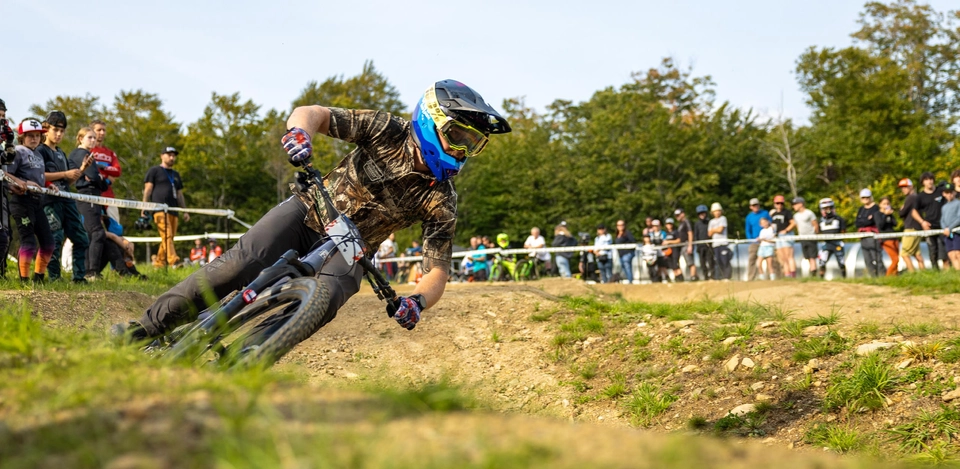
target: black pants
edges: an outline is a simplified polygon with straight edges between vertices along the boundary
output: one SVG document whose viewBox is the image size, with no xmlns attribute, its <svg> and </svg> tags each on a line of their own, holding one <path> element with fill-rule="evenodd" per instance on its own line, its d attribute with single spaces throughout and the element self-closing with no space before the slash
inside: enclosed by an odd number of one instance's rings
<svg viewBox="0 0 960 469">
<path fill-rule="evenodd" d="M 883 264 L 882 257 L 882 252 L 880 248 L 880 242 L 872 238 L 863 238 L 861 241 L 861 248 L 863 255 L 867 276 L 874 277 L 879 277 L 884 275 L 886 269 Z"/>
<path fill-rule="evenodd" d="M 18 257 L 20 265 L 20 276 L 25 277 L 29 270 L 30 263 L 36 259 L 35 273 L 44 274 L 54 247 L 54 239 L 39 197 L 27 195 L 11 200 L 10 207 L 11 216 L 16 224 L 20 242 Z"/>
<path fill-rule="evenodd" d="M 731 261 L 733 254 L 729 246 L 720 246 L 714 248 L 714 257 L 716 261 L 716 279 L 721 280 L 728 280 L 732 278 L 732 268 Z"/>
<path fill-rule="evenodd" d="M 696 247 L 700 262 L 701 271 L 704 278 L 704 280 L 709 280 L 714 278 L 714 270 L 715 266 L 714 253 L 712 247 L 706 244 L 701 244 Z"/>
<path fill-rule="evenodd" d="M 5 278 L 6 272 L 7 257 L 11 236 L 7 229 L 2 225 L 4 225 L 2 221 L 0 221 L 0 279 Z"/>
<path fill-rule="evenodd" d="M 219 299 L 253 281 L 263 269 L 273 264 L 289 249 L 294 249 L 302 256 L 321 239 L 321 235 L 307 227 L 303 221 L 308 209 L 295 195 L 272 209 L 243 236 L 234 247 L 196 272 L 161 296 L 146 311 L 140 322 L 150 335 L 158 335 L 171 328 L 195 319 L 200 311 L 207 307 L 203 297 L 204 291 L 211 290 Z M 321 325 L 334 318 L 340 307 L 359 290 L 363 272 L 359 264 L 348 266 L 340 254 L 331 257 L 318 278 L 326 284 L 331 296 L 330 304 Z"/>
<path fill-rule="evenodd" d="M 928 246 L 929 256 L 933 269 L 939 270 L 938 260 L 948 261 L 945 247 L 943 237 L 942 235 L 936 235 L 934 236 L 926 237 L 925 240 Z"/>
<path fill-rule="evenodd" d="M 108 242 L 102 220 L 103 207 L 99 205 L 83 202 L 78 202 L 77 204 L 79 211 L 83 218 L 83 224 L 88 236 L 89 243 L 86 255 L 86 271 L 97 275 L 104 267 L 101 260 L 103 256 L 103 250 Z"/>
<path fill-rule="evenodd" d="M 52 281 L 61 277 L 61 264 L 60 259 L 64 240 L 69 239 L 72 243 L 72 267 L 73 279 L 82 279 L 86 274 L 86 255 L 89 244 L 87 232 L 84 227 L 82 218 L 74 200 L 60 200 L 43 207 L 51 225 L 55 246 L 48 268 L 49 277 Z M 53 225 L 55 220 L 59 226 Z"/>
</svg>

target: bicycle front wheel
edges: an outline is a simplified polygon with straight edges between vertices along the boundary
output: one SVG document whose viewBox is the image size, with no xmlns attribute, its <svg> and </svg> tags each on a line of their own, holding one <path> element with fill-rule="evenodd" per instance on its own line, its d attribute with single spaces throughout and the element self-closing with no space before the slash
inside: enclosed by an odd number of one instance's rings
<svg viewBox="0 0 960 469">
<path fill-rule="evenodd" d="M 330 294 L 326 284 L 313 277 L 290 280 L 274 291 L 262 295 L 238 314 L 237 319 L 248 322 L 249 318 L 263 317 L 263 320 L 225 346 L 221 353 L 222 357 L 229 357 L 232 368 L 267 367 L 271 366 L 297 345 L 311 336 L 330 319 L 325 318 L 330 300 Z"/>
</svg>

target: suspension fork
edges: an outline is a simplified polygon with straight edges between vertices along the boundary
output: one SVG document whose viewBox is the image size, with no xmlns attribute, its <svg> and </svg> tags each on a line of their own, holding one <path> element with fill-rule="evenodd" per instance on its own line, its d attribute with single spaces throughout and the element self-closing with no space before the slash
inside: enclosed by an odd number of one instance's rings
<svg viewBox="0 0 960 469">
<path fill-rule="evenodd" d="M 386 301 L 393 308 L 388 308 L 388 311 L 395 311 L 399 306 L 398 296 L 392 287 L 380 271 L 376 269 L 370 260 L 364 256 L 358 262 L 365 271 L 365 276 L 374 291 L 380 300 Z"/>
</svg>

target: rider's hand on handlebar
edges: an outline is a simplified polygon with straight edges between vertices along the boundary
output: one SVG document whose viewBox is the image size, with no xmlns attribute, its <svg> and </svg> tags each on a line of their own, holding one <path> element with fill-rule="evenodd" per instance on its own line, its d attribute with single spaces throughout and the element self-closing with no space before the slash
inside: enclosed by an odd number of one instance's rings
<svg viewBox="0 0 960 469">
<path fill-rule="evenodd" d="M 282 145 L 284 149 L 288 154 L 290 163 L 295 166 L 299 166 L 311 157 L 312 153 L 312 145 L 310 135 L 304 130 L 297 127 L 293 127 L 287 131 L 281 140 Z"/>
<path fill-rule="evenodd" d="M 392 312 L 392 316 L 401 326 L 408 330 L 412 330 L 420 319 L 421 315 L 421 310 L 416 301 L 408 297 L 400 297 L 396 300 L 399 306 L 395 311 L 391 311 L 394 307 L 388 302 L 387 307 L 388 313 Z"/>
</svg>

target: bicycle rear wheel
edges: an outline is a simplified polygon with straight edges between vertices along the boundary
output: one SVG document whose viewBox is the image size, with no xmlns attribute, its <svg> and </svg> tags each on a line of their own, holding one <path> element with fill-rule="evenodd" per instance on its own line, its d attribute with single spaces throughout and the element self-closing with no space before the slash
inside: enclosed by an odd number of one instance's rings
<svg viewBox="0 0 960 469">
<path fill-rule="evenodd" d="M 297 345 L 311 336 L 330 319 L 325 317 L 330 299 L 330 294 L 325 284 L 313 277 L 291 279 L 275 291 L 263 295 L 239 312 L 235 320 L 248 325 L 259 317 L 265 318 L 251 327 L 243 327 L 239 331 L 224 338 L 224 342 L 229 342 L 218 350 L 221 356 L 231 368 L 267 367 L 271 366 Z"/>
</svg>

